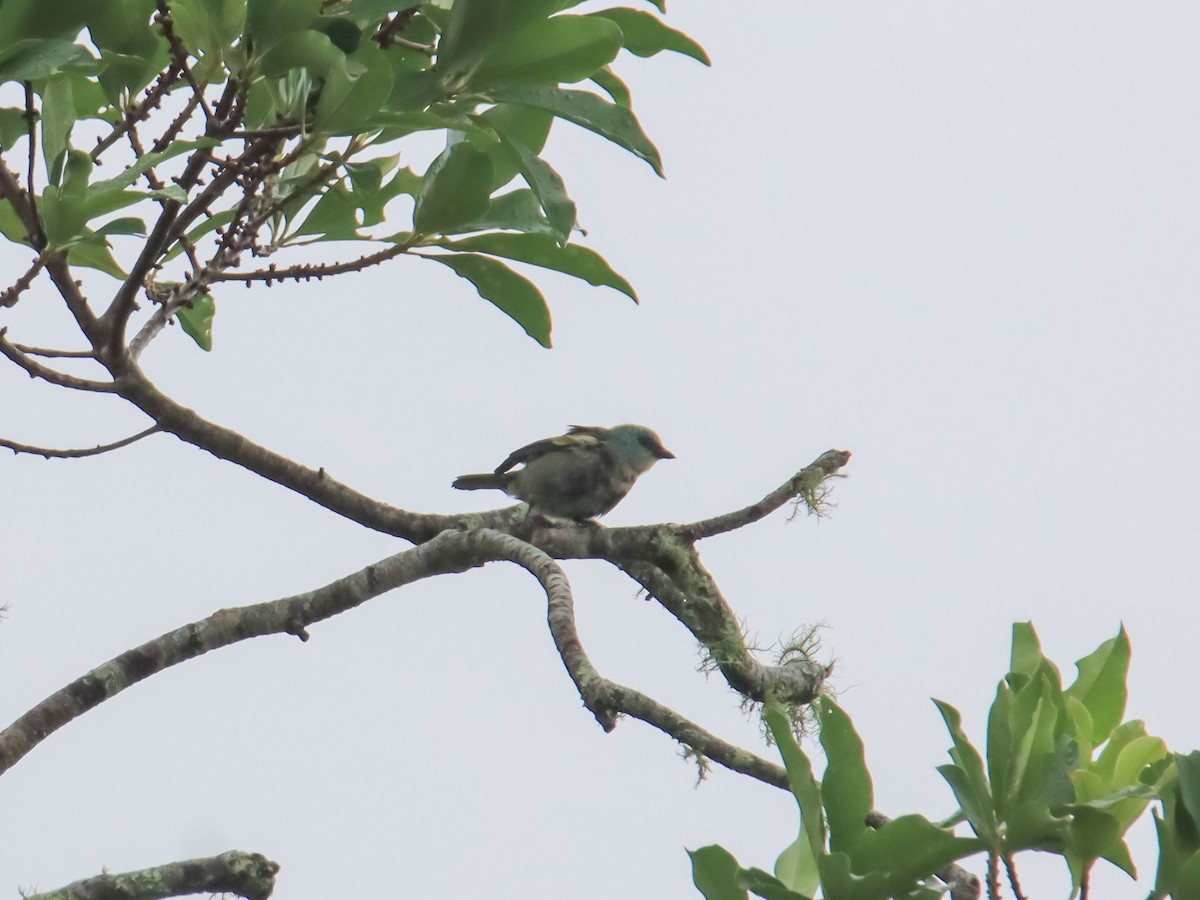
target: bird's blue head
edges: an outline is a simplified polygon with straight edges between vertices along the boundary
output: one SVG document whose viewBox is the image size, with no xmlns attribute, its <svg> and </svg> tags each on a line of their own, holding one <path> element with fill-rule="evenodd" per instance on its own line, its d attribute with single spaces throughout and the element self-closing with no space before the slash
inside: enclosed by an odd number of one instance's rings
<svg viewBox="0 0 1200 900">
<path fill-rule="evenodd" d="M 641 425 L 625 424 L 608 429 L 603 439 L 617 457 L 640 473 L 646 471 L 660 459 L 675 459 L 674 454 L 664 447 L 658 435 L 651 429 Z"/>
</svg>

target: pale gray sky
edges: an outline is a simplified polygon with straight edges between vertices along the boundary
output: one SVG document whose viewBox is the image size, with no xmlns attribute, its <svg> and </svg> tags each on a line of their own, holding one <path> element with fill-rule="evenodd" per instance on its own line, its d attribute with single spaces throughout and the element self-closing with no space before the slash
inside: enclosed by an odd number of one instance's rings
<svg viewBox="0 0 1200 900">
<path fill-rule="evenodd" d="M 663 151 L 669 180 L 593 136 L 559 126 L 550 152 L 579 205 L 588 241 L 636 284 L 644 303 L 546 275 L 557 349 L 543 351 L 445 269 L 412 259 L 338 282 L 219 292 L 215 353 L 203 354 L 174 329 L 144 357 L 159 385 L 206 416 L 404 508 L 442 512 L 484 508 L 490 497 L 451 491 L 449 481 L 571 423 L 647 423 L 678 456 L 647 474 L 609 522 L 684 521 L 752 502 L 829 447 L 855 451 L 830 521 L 771 519 L 702 545 L 705 561 L 761 643 L 821 621 L 838 693 L 865 738 L 880 809 L 946 816 L 954 801 L 937 773 L 949 742 L 929 696 L 958 705 L 975 737 L 1007 660 L 1010 622 L 1031 618 L 1063 671 L 1126 623 L 1134 646 L 1129 712 L 1180 752 L 1200 746 L 1189 693 L 1200 574 L 1200 434 L 1191 397 L 1200 378 L 1200 6 L 1182 2 L 773 2 L 672 5 L 670 19 L 709 48 L 712 70 L 680 57 L 623 61 L 641 121 Z M 717 841 L 764 869 L 796 834 L 791 797 L 718 769 L 702 787 L 667 739 L 633 720 L 606 737 L 582 707 L 548 639 L 541 594 L 524 572 L 496 565 L 396 592 L 313 629 L 311 642 L 266 638 L 215 653 L 140 684 L 53 736 L 0 781 L 0 885 L 51 888 L 84 877 L 238 848 L 263 852 L 283 865 L 276 896 L 575 898 L 696 898 L 684 849 Z M 269 599 L 325 583 L 400 547 L 212 457 L 162 436 L 109 456 L 69 463 L 0 455 L 6 510 L 0 578 L 0 718 L 5 721 L 113 654 L 218 608 Z M 596 666 L 724 735 L 760 749 L 758 732 L 721 681 L 697 674 L 693 644 L 672 619 L 603 565 L 571 563 L 582 635 Z M 144 422 L 114 400 L 72 397 L 10 371 L 0 377 L 3 437 L 77 447 L 139 431 Z M 23 341 L 51 342 L 63 319 L 49 296 L 29 296 L 2 318 Z M 1025 885 L 1039 896 L 1067 895 L 1064 875 L 1029 861 Z M 1138 893 L 1114 869 L 1096 884 L 1107 897 Z M 1134 855 L 1153 879 L 1153 836 L 1143 828 Z M 2 249 L 6 283 L 25 267 L 24 256 Z"/>
</svg>

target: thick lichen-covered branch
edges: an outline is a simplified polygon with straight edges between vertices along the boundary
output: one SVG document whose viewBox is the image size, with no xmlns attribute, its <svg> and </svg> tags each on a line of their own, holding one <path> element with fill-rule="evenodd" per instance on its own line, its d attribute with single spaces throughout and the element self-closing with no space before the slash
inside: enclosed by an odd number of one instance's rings
<svg viewBox="0 0 1200 900">
<path fill-rule="evenodd" d="M 548 606 L 547 620 L 557 649 L 586 706 L 606 731 L 614 730 L 619 714 L 629 715 L 657 728 L 680 743 L 688 755 L 702 761 L 709 760 L 777 787 L 787 788 L 786 774 L 782 768 L 719 738 L 645 694 L 607 679 L 598 672 L 584 651 L 575 619 L 573 596 L 569 581 L 558 562 L 537 547 L 509 535 L 485 529 L 476 533 L 476 539 L 498 558 L 507 559 L 525 568 L 538 579 L 546 593 Z"/>
<path fill-rule="evenodd" d="M 299 594 L 240 608 L 223 609 L 202 620 L 182 626 L 115 657 L 44 699 L 0 733 L 0 774 L 8 770 L 51 733 L 125 689 L 165 669 L 218 648 L 251 638 L 272 634 L 291 634 L 306 639 L 309 625 L 355 607 L 398 586 L 436 575 L 465 571 L 494 557 L 485 542 L 469 532 L 447 531 L 428 542 L 392 556 L 320 588 Z"/>
<path fill-rule="evenodd" d="M 274 889 L 274 881 L 280 866 L 260 854 L 237 851 L 230 851 L 214 857 L 179 861 L 141 870 L 116 874 L 106 873 L 76 882 L 56 890 L 27 896 L 25 900 L 159 900 L 163 898 L 196 894 L 233 894 L 251 900 L 268 900 Z"/>
</svg>

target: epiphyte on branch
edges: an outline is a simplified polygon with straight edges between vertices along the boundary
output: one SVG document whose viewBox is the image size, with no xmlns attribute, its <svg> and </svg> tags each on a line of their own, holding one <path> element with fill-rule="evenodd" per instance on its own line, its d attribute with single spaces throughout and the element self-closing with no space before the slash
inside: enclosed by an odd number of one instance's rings
<svg viewBox="0 0 1200 900">
<path fill-rule="evenodd" d="M 658 460 L 675 458 L 652 429 L 638 425 L 626 424 L 609 428 L 590 426 L 571 426 L 567 434 L 536 441 L 512 452 L 492 473 L 463 475 L 454 480 L 452 487 L 462 490 L 497 489 L 528 503 L 533 514 L 583 521 L 607 513 L 628 493 L 639 476 L 651 468 Z"/>
</svg>

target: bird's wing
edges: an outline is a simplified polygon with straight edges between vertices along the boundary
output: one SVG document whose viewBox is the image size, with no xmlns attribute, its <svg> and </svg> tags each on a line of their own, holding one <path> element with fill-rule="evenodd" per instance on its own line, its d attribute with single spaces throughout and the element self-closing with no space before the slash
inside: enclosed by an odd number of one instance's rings
<svg viewBox="0 0 1200 900">
<path fill-rule="evenodd" d="M 573 426 L 571 432 L 565 435 L 539 440 L 513 451 L 494 471 L 497 474 L 508 472 L 518 464 L 527 464 L 533 460 L 553 452 L 598 448 L 602 446 L 598 436 Z"/>
</svg>

